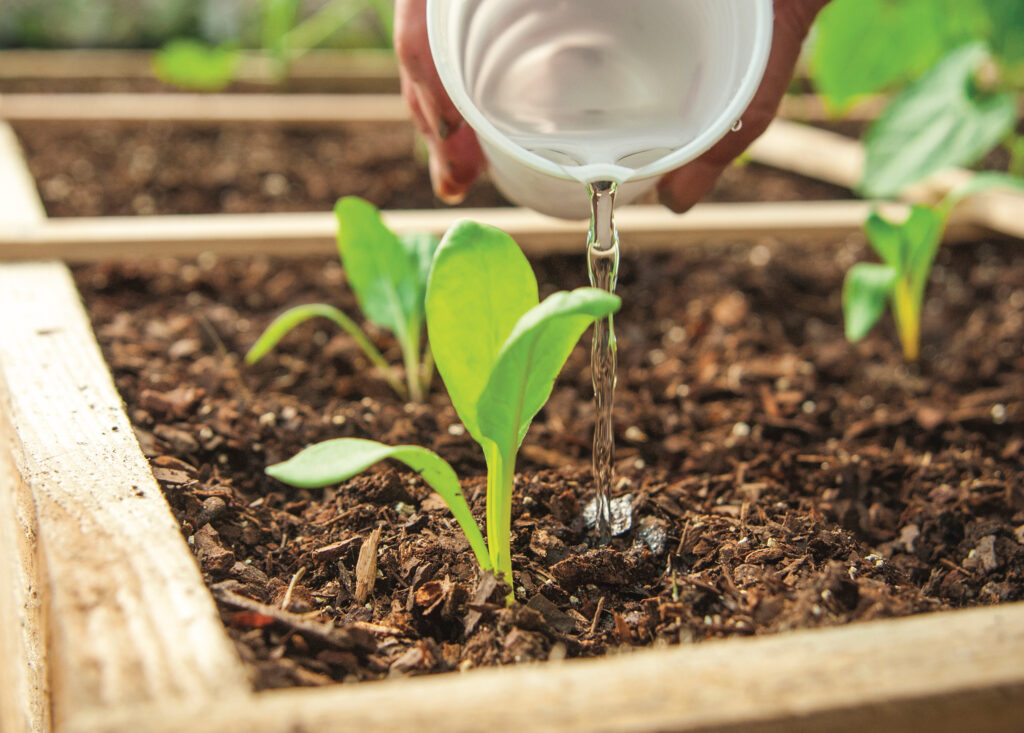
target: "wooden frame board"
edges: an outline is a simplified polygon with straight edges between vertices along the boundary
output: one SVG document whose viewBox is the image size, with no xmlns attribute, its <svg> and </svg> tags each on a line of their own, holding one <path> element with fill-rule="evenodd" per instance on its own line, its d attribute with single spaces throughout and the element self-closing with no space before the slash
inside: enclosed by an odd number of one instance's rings
<svg viewBox="0 0 1024 733">
<path fill-rule="evenodd" d="M 0 79 L 56 79 L 68 81 L 105 80 L 145 80 L 154 78 L 151 51 L 137 50 L 83 49 L 63 50 L 0 49 Z M 292 86 L 322 86 L 328 83 L 334 91 L 374 93 L 396 92 L 399 88 L 397 62 L 391 49 L 358 49 L 342 51 L 313 50 L 292 62 L 287 83 Z M 236 75 L 237 80 L 248 84 L 273 86 L 279 84 L 272 61 L 262 54 L 252 52 L 243 54 Z"/>
<path fill-rule="evenodd" d="M 108 256 L 148 247 L 146 254 L 167 254 L 165 247 L 182 247 L 180 253 L 214 245 L 238 253 L 271 221 L 279 228 L 263 240 L 278 246 L 306 226 L 305 241 L 326 249 L 332 237 L 330 217 L 241 220 L 174 218 L 161 223 L 178 234 L 154 240 L 154 227 L 121 220 L 45 222 L 9 129 L 0 122 L 0 233 L 7 238 L 0 256 L 36 259 L 0 265 L 0 375 L 0 580 L 13 590 L 0 604 L 0 680 L 6 683 L 0 709 L 4 730 L 104 733 L 176 731 L 258 733 L 284 730 L 351 731 L 601 731 L 786 732 L 883 730 L 891 732 L 1019 731 L 1024 708 L 1024 603 L 754 639 L 717 642 L 588 660 L 310 690 L 252 693 L 187 548 L 137 446 L 64 264 L 38 258 Z M 512 210 L 489 214 L 557 249 L 579 241 L 581 227 Z M 694 238 L 736 237 L 737 209 L 701 209 L 692 214 Z M 822 218 L 806 232 L 851 232 L 868 203 L 818 208 Z M 653 209 L 622 214 L 623 228 L 637 227 L 637 238 L 666 239 Z M 748 235 L 761 236 L 811 214 L 754 207 L 762 223 Z M 450 212 L 392 213 L 395 226 L 441 226 Z"/>
</svg>

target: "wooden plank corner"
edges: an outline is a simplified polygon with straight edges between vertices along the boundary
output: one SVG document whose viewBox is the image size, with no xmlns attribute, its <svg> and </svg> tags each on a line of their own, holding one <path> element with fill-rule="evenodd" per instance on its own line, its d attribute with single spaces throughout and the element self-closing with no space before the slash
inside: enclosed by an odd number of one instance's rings
<svg viewBox="0 0 1024 733">
<path fill-rule="evenodd" d="M 0 679 L 4 684 L 0 713 L 4 731 L 60 731 L 78 715 L 144 701 L 160 702 L 222 694 L 245 695 L 250 687 L 195 563 L 140 450 L 66 265 L 54 261 L 0 264 L 0 416 L 0 580 L 8 590 L 0 602 Z M 31 229 L 41 226 L 42 209 L 9 130 L 0 122 L 0 229 L 6 221 Z"/>
<path fill-rule="evenodd" d="M 107 716 L 80 717 L 72 733 L 177 733 L 270 733 L 282 730 L 376 733 L 411 730 L 421 733 L 511 733 L 528 730 L 532 733 L 799 733 L 884 731 L 890 733 L 1019 732 L 1024 712 L 1024 603 L 744 639 L 737 639 L 588 660 L 517 666 L 394 681 L 262 693 L 246 701 L 223 699 L 204 705 L 118 710 Z"/>
</svg>

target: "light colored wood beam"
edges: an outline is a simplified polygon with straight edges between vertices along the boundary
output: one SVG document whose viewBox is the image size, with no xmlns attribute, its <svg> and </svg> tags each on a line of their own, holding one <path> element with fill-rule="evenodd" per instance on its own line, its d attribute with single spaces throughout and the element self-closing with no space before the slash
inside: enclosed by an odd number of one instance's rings
<svg viewBox="0 0 1024 733">
<path fill-rule="evenodd" d="M 3 689 L 0 720 L 5 731 L 48 731 L 84 711 L 137 703 L 245 694 L 248 688 L 243 671 L 191 555 L 138 446 L 65 264 L 39 261 L 0 265 L 0 440 L 0 605 Z M 6 124 L 0 123 L 0 232 L 45 229 L 41 207 Z"/>
<path fill-rule="evenodd" d="M 0 49 L 0 79 L 118 80 L 123 79 L 153 79 L 152 53 L 148 51 L 88 49 L 59 50 Z M 394 91 L 397 87 L 397 65 L 393 52 L 388 49 L 362 49 L 346 51 L 315 50 L 291 62 L 288 79 L 290 83 L 320 82 L 329 84 L 336 89 Z M 272 60 L 258 52 L 243 53 L 236 75 L 238 81 L 260 84 L 272 84 L 278 81 Z"/>
<path fill-rule="evenodd" d="M 0 731 L 48 733 L 52 728 L 49 694 L 49 674 L 46 651 L 46 630 L 42 592 L 43 579 L 38 554 L 38 530 L 34 500 L 30 489 L 21 481 L 15 457 L 10 451 L 0 449 L 0 590 L 0 702 Z M 33 227 L 45 220 L 45 213 L 13 132 L 7 124 L 0 120 L 0 231 L 15 227 Z M 0 402 L 0 426 L 10 407 Z"/>
<path fill-rule="evenodd" d="M 863 175 L 866 154 L 862 142 L 824 130 L 777 118 L 763 136 L 752 145 L 749 151 L 750 158 L 757 162 L 855 190 Z M 1018 192 L 991 190 L 974 195 L 958 208 L 960 217 L 1008 236 L 1024 239 L 1024 196 Z M 899 198 L 906 203 L 935 203 L 973 174 L 966 169 L 951 168 L 937 173 L 905 189 Z"/>
<path fill-rule="evenodd" d="M 16 122 L 64 121 L 177 122 L 204 123 L 250 122 L 300 123 L 379 122 L 399 122 L 409 120 L 409 110 L 399 95 L 391 94 L 299 94 L 291 95 L 271 94 L 127 93 L 83 93 L 79 94 L 0 94 L 0 119 Z"/>
<path fill-rule="evenodd" d="M 72 716 L 89 709 L 103 710 L 144 701 L 199 699 L 246 691 L 245 676 L 192 557 L 140 450 L 66 266 L 48 261 L 0 265 L 0 310 L 5 322 L 0 334 L 0 432 L 7 468 L 6 481 L 34 501 L 37 523 L 36 538 L 41 580 L 35 590 L 44 607 L 53 721 L 56 730 Z"/>
<path fill-rule="evenodd" d="M 221 700 L 212 705 L 117 711 L 105 716 L 81 716 L 68 730 L 78 733 L 112 733 L 129 730 L 147 733 L 269 733 L 282 730 L 376 733 L 415 729 L 419 733 L 519 733 L 653 733 L 660 730 L 681 733 L 857 733 L 872 731 L 891 733 L 961 733 L 966 730 L 1005 733 L 1020 731 L 1024 708 L 1024 603 L 999 607 L 949 612 L 917 617 L 623 655 L 597 660 L 511 667 L 383 683 L 264 693 L 250 701 Z"/>
<path fill-rule="evenodd" d="M 171 256 L 189 257 L 205 251 L 226 255 L 268 254 L 287 257 L 335 251 L 336 221 L 330 213 L 276 213 L 235 215 L 193 215 L 74 219 L 51 219 L 42 226 L 0 231 L 0 260 L 14 261 L 47 257 L 73 262 L 97 261 L 102 259 Z M 859 233 L 873 203 L 860 201 L 751 204 L 705 204 L 680 217 L 659 206 L 624 207 L 616 216 L 624 253 L 652 250 L 667 251 L 681 246 L 749 241 L 769 237 L 784 240 L 818 241 L 824 244 Z M 586 231 L 585 223 L 555 219 L 520 208 L 384 211 L 384 216 L 389 225 L 399 232 L 423 231 L 441 234 L 459 218 L 469 218 L 496 226 L 511 234 L 529 254 L 578 253 L 584 250 Z M 965 217 L 956 216 L 947 232 L 948 241 L 972 240 L 984 234 Z M 897 218 L 907 210 L 902 204 L 884 204 L 881 209 Z"/>
</svg>

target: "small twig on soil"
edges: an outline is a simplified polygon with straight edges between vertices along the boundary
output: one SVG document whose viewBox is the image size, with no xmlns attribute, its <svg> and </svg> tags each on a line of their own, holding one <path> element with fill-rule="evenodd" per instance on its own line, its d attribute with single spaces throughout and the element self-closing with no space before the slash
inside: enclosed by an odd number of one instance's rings
<svg viewBox="0 0 1024 733">
<path fill-rule="evenodd" d="M 306 571 L 306 567 L 302 566 L 292 577 L 281 604 L 282 609 L 287 610 L 290 604 L 294 590 L 298 582 L 304 575 Z"/>
<path fill-rule="evenodd" d="M 596 634 L 598 623 L 605 604 L 605 598 L 603 595 L 599 600 L 596 609 L 592 618 L 589 632 L 590 636 Z"/>
<path fill-rule="evenodd" d="M 305 636 L 344 650 L 358 650 L 372 651 L 377 647 L 372 635 L 365 630 L 357 628 L 337 628 L 330 624 L 317 623 L 299 615 L 253 600 L 227 589 L 214 587 L 211 590 L 216 600 L 226 605 L 245 611 L 256 613 L 271 618 L 277 623 Z"/>
</svg>

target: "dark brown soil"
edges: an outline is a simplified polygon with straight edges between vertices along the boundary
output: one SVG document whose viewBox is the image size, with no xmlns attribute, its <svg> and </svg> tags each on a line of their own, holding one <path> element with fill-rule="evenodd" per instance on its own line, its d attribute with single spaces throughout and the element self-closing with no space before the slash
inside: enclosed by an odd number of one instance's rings
<svg viewBox="0 0 1024 733">
<path fill-rule="evenodd" d="M 385 464 L 343 485 L 316 491 L 291 490 L 266 477 L 261 470 L 313 441 L 348 435 L 431 447 L 454 464 L 480 521 L 484 512 L 483 456 L 460 425 L 438 381 L 427 405 L 403 405 L 348 338 L 322 323 L 304 325 L 256 368 L 243 368 L 239 357 L 273 316 L 294 303 L 324 300 L 356 313 L 343 273 L 335 261 L 216 260 L 97 265 L 77 269 L 76 277 L 142 443 L 258 688 L 423 673 L 554 657 L 594 655 L 639 646 L 768 633 L 1024 598 L 1024 253 L 1018 243 L 947 247 L 939 255 L 925 310 L 923 364 L 904 366 L 889 323 L 855 347 L 843 340 L 839 303 L 841 274 L 867 251 L 860 241 L 795 245 L 767 239 L 712 249 L 691 248 L 671 255 L 630 256 L 628 240 L 620 282 L 620 371 L 615 413 L 618 483 L 632 525 L 607 548 L 593 548 L 580 516 L 593 488 L 588 468 L 593 417 L 586 345 L 578 347 L 527 438 L 519 462 L 512 518 L 516 606 L 503 608 L 500 590 L 477 574 L 466 542 L 442 503 L 415 475 Z M 558 257 L 535 262 L 544 293 L 583 284 L 583 258 Z M 391 360 L 399 353 L 387 334 L 370 332 Z M 373 587 L 364 601 L 355 599 L 367 582 Z"/>
<path fill-rule="evenodd" d="M 149 214 L 226 213 L 329 210 L 341 195 L 359 195 L 384 208 L 429 208 L 441 205 L 432 195 L 423 156 L 418 156 L 411 123 L 353 123 L 311 126 L 254 124 L 188 125 L 165 123 L 133 124 L 103 123 L 23 123 L 15 126 L 50 217 Z M 848 198 L 849 191 L 752 164 L 727 170 L 710 198 L 717 201 L 787 200 Z M 508 205 L 492 186 L 483 181 L 476 185 L 463 205 L 475 207 Z"/>
</svg>

